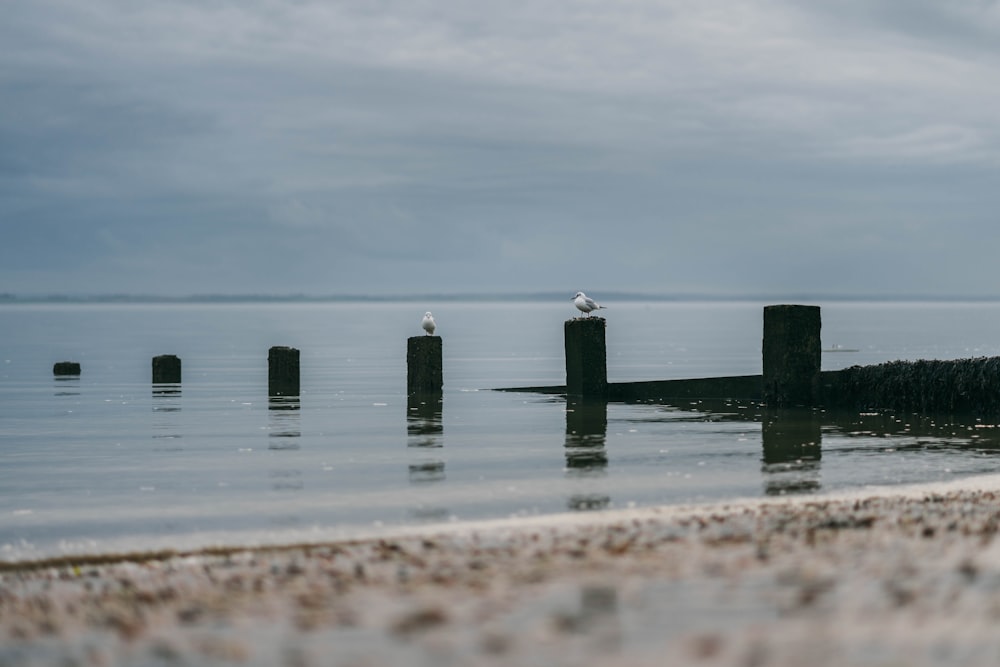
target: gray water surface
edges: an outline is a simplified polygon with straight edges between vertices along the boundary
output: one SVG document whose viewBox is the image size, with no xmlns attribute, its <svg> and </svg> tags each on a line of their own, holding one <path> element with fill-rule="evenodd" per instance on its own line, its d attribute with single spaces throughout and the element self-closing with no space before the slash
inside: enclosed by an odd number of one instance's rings
<svg viewBox="0 0 1000 667">
<path fill-rule="evenodd" d="M 757 405 L 726 402 L 667 405 L 568 405 L 563 397 L 489 391 L 495 387 L 563 384 L 562 323 L 577 313 L 566 303 L 519 302 L 469 303 L 68 304 L 0 306 L 0 559 L 11 560 L 61 554 L 349 536 L 373 527 L 630 507 L 939 480 L 999 470 L 994 425 L 879 414 L 766 414 Z M 611 381 L 759 374 L 762 303 L 607 303 L 608 373 Z M 823 305 L 823 346 L 858 350 L 824 354 L 824 370 L 897 359 L 974 357 L 1000 355 L 1000 305 L 989 303 L 836 303 Z M 406 337 L 418 334 L 425 310 L 433 310 L 444 345 L 445 388 L 441 402 L 408 402 L 405 390 Z M 267 396 L 267 351 L 274 344 L 301 349 L 302 391 L 298 399 L 274 401 Z M 158 354 L 177 354 L 183 361 L 181 385 L 152 387 L 150 362 Z M 66 359 L 83 364 L 79 378 L 53 378 L 51 364 Z"/>
</svg>

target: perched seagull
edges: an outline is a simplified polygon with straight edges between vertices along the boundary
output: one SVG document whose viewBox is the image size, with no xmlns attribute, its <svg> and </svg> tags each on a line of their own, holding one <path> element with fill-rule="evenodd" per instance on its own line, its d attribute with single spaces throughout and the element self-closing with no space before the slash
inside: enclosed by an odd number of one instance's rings
<svg viewBox="0 0 1000 667">
<path fill-rule="evenodd" d="M 573 301 L 577 309 L 589 316 L 592 311 L 605 308 L 587 296 L 582 292 L 577 292 L 573 299 Z"/>
<path fill-rule="evenodd" d="M 421 326 L 425 331 L 427 335 L 433 335 L 435 331 L 436 327 L 436 323 L 433 317 L 431 312 L 426 312 L 422 320 Z"/>
</svg>

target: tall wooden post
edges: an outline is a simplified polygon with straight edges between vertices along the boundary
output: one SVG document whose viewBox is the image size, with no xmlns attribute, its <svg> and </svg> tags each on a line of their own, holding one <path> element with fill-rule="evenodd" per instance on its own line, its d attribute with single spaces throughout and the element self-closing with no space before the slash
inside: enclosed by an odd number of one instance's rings
<svg viewBox="0 0 1000 667">
<path fill-rule="evenodd" d="M 284 346 L 274 346 L 269 349 L 268 363 L 269 373 L 268 380 L 269 396 L 300 396 L 300 353 L 298 349 Z"/>
<path fill-rule="evenodd" d="M 407 394 L 424 393 L 441 393 L 443 388 L 443 345 L 441 336 L 426 335 L 408 338 L 407 353 Z"/>
<path fill-rule="evenodd" d="M 773 305 L 764 307 L 762 354 L 763 358 L 762 389 L 764 402 L 770 407 L 811 407 L 817 405 L 819 400 L 821 355 L 821 316 L 819 306 L 793 305 Z"/>
<path fill-rule="evenodd" d="M 606 326 L 606 320 L 598 317 L 583 317 L 567 320 L 564 324 L 566 378 L 566 391 L 569 396 L 604 399 L 607 393 Z"/>
<path fill-rule="evenodd" d="M 160 355 L 152 358 L 152 384 L 181 384 L 181 360 L 175 355 Z"/>
</svg>

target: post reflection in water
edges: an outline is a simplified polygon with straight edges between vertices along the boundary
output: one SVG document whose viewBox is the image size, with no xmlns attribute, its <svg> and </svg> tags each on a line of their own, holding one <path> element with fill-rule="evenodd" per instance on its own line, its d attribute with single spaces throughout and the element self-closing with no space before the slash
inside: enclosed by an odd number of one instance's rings
<svg viewBox="0 0 1000 667">
<path fill-rule="evenodd" d="M 299 438 L 301 437 L 300 410 L 301 405 L 299 396 L 270 396 L 268 404 L 269 423 L 268 432 L 268 450 L 284 452 L 300 449 Z M 298 491 L 304 488 L 301 469 L 287 468 L 272 468 L 269 473 L 272 490 L 280 492 Z"/>
<path fill-rule="evenodd" d="M 301 435 L 300 410 L 301 405 L 299 396 L 270 396 L 268 404 L 269 422 L 268 432 L 269 442 L 268 449 L 279 450 L 299 449 L 300 445 L 298 441 Z"/>
<path fill-rule="evenodd" d="M 441 393 L 416 393 L 408 396 L 407 405 L 407 430 L 409 447 L 432 448 L 442 448 L 443 423 L 442 419 L 443 409 L 443 398 Z"/>
<path fill-rule="evenodd" d="M 446 480 L 445 463 L 436 451 L 443 447 L 443 396 L 441 392 L 419 393 L 408 394 L 406 419 L 407 435 L 407 446 L 419 454 L 408 466 L 408 478 L 411 484 L 417 485 L 441 483 Z M 447 518 L 449 511 L 445 508 L 419 504 L 410 509 L 410 513 L 413 518 L 421 520 L 439 520 Z"/>
<path fill-rule="evenodd" d="M 600 400 L 587 400 L 567 397 L 565 414 L 566 418 L 565 441 L 566 473 L 568 477 L 580 479 L 602 477 L 606 472 L 608 461 L 606 450 L 607 422 L 607 402 Z M 606 508 L 610 503 L 610 496 L 600 493 L 573 494 L 568 500 L 568 507 L 572 510 L 589 510 Z"/>
<path fill-rule="evenodd" d="M 446 478 L 445 471 L 445 465 L 443 461 L 426 461 L 409 464 L 409 478 L 412 483 L 425 483 L 442 481 Z"/>
<path fill-rule="evenodd" d="M 154 384 L 152 389 L 153 411 L 155 418 L 152 426 L 153 430 L 152 438 L 161 442 L 161 449 L 170 450 L 181 450 L 179 443 L 167 444 L 182 438 L 180 431 L 178 414 L 181 410 L 181 386 L 177 384 Z"/>
<path fill-rule="evenodd" d="M 795 409 L 765 409 L 761 427 L 763 451 L 762 462 L 766 495 L 818 492 L 821 488 L 820 475 L 822 453 L 821 430 L 822 421 L 819 414 L 807 408 Z"/>
<path fill-rule="evenodd" d="M 77 375 L 73 376 L 55 376 L 55 387 L 54 396 L 78 396 L 80 393 L 80 376 Z"/>
</svg>

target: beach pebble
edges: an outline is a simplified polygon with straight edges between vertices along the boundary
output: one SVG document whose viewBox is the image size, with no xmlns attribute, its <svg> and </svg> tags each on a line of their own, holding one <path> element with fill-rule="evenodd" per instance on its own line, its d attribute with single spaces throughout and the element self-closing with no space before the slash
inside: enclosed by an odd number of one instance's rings
<svg viewBox="0 0 1000 667">
<path fill-rule="evenodd" d="M 867 496 L 790 498 L 699 507 L 600 512 L 517 522 L 486 523 L 340 544 L 296 546 L 132 560 L 8 566 L 0 577 L 0 664 L 129 664 L 144 654 L 149 664 L 405 664 L 442 666 L 475 664 L 620 665 L 688 664 L 748 667 L 770 665 L 991 665 L 1000 651 L 1000 546 L 995 488 L 958 487 L 928 492 L 899 490 Z"/>
</svg>

